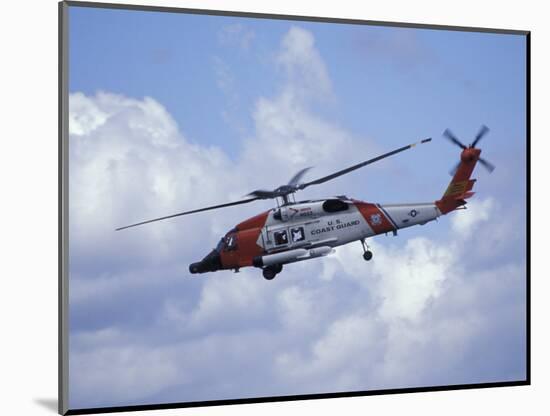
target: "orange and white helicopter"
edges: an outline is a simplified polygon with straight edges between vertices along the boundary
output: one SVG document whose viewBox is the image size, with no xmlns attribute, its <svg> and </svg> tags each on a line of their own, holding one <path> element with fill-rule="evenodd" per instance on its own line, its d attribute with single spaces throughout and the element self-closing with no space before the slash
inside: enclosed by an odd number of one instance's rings
<svg viewBox="0 0 550 416">
<path fill-rule="evenodd" d="M 495 167 L 480 156 L 481 150 L 475 146 L 490 129 L 483 125 L 474 140 L 468 147 L 462 143 L 447 129 L 443 135 L 462 149 L 460 160 L 451 173 L 453 177 L 444 195 L 436 201 L 424 203 L 382 204 L 365 202 L 342 196 L 295 202 L 294 193 L 313 185 L 318 185 L 431 140 L 430 138 L 397 149 L 310 182 L 300 182 L 309 168 L 301 169 L 288 183 L 273 190 L 257 190 L 250 193 L 248 199 L 187 211 L 118 228 L 120 230 L 157 221 L 210 210 L 244 204 L 263 199 L 275 199 L 278 206 L 239 223 L 224 235 L 214 249 L 200 261 L 190 265 L 189 270 L 191 274 L 211 272 L 228 269 L 237 271 L 241 268 L 253 266 L 262 269 L 264 278 L 270 280 L 282 271 L 285 264 L 326 256 L 334 251 L 335 247 L 355 241 L 361 242 L 364 251 L 363 258 L 368 261 L 373 257 L 365 242 L 368 237 L 390 232 L 396 235 L 398 229 L 425 224 L 456 209 L 465 208 L 466 200 L 474 194 L 471 190 L 476 180 L 470 178 L 478 161 L 491 172 Z"/>
</svg>

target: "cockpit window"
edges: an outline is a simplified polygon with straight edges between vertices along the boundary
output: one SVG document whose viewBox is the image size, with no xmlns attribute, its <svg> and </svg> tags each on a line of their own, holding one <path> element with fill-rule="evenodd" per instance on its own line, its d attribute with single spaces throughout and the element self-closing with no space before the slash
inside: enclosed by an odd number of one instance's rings
<svg viewBox="0 0 550 416">
<path fill-rule="evenodd" d="M 223 251 L 231 251 L 236 249 L 237 247 L 237 235 L 235 234 L 231 234 L 231 235 L 223 237 L 219 242 L 217 246 L 216 247 L 216 251 L 220 252 Z"/>
<path fill-rule="evenodd" d="M 237 246 L 237 235 L 236 233 L 234 234 L 230 234 L 225 237 L 225 250 L 228 251 L 235 250 Z"/>
<path fill-rule="evenodd" d="M 224 251 L 228 251 L 235 250 L 237 247 L 237 230 L 238 229 L 234 228 L 227 232 L 225 236 L 221 238 L 217 245 L 215 250 L 219 252 Z"/>
</svg>

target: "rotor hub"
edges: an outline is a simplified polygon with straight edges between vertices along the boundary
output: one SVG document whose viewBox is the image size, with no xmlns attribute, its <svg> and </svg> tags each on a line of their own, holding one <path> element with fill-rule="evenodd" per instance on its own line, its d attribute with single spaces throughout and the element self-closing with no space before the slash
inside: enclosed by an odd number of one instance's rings
<svg viewBox="0 0 550 416">
<path fill-rule="evenodd" d="M 464 149 L 461 154 L 461 160 L 464 162 L 472 162 L 477 160 L 481 151 L 482 150 L 470 147 L 465 149 Z"/>
</svg>

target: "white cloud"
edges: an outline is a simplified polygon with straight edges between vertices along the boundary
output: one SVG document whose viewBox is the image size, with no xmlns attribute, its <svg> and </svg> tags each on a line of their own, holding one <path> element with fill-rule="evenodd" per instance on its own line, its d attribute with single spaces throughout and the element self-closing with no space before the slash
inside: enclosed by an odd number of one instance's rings
<svg viewBox="0 0 550 416">
<path fill-rule="evenodd" d="M 323 96 L 332 92 L 331 82 L 324 62 L 319 52 L 315 46 L 315 40 L 312 34 L 308 31 L 294 25 L 284 36 L 281 45 L 281 49 L 277 57 L 277 61 L 283 66 L 292 85 L 296 90 L 302 92 L 305 90 L 308 95 Z"/>
<path fill-rule="evenodd" d="M 452 229 L 462 237 L 466 238 L 470 237 L 475 230 L 477 226 L 491 218 L 496 208 L 496 203 L 494 199 L 490 197 L 483 199 L 478 199 L 474 198 L 468 201 L 467 208 L 465 211 L 456 211 L 451 218 Z"/>
<path fill-rule="evenodd" d="M 354 140 L 348 132 L 314 115 L 294 93 L 292 89 L 286 89 L 282 94 L 274 99 L 261 98 L 257 103 L 254 113 L 254 118 L 256 129 L 256 137 L 248 142 L 245 151 L 244 161 L 258 160 L 257 154 L 264 154 L 261 164 L 267 160 L 272 167 L 286 167 L 288 179 L 298 170 L 309 164 L 319 165 L 326 169 L 330 169 L 343 162 L 341 149 L 350 149 L 353 145 L 358 145 L 358 152 L 366 146 Z"/>
<path fill-rule="evenodd" d="M 271 306 L 266 304 L 268 300 L 267 291 L 271 290 L 256 273 L 247 272 L 246 276 L 235 275 L 232 279 L 230 275 L 225 279 L 210 279 L 205 282 L 196 308 L 191 315 L 189 324 L 191 328 L 197 329 L 214 326 L 232 328 L 235 324 L 240 325 L 244 322 L 256 321 L 266 307 Z M 253 315 L 249 311 L 254 311 Z"/>
<path fill-rule="evenodd" d="M 99 106 L 92 102 L 82 93 L 71 94 L 69 116 L 69 133 L 78 136 L 88 134 L 106 122 L 108 115 L 99 108 Z"/>
<path fill-rule="evenodd" d="M 349 297 L 338 296 L 339 302 L 352 306 L 348 309 L 342 304 L 343 315 L 319 314 L 326 324 L 306 345 L 280 351 L 276 361 L 278 375 L 298 389 L 305 385 L 309 386 L 308 392 L 389 388 L 490 381 L 522 378 L 522 347 L 507 354 L 495 339 L 500 337 L 521 345 L 524 323 L 524 269 L 519 265 L 486 270 L 469 270 L 461 260 L 468 251 L 468 244 L 453 244 L 443 247 L 425 238 L 408 240 L 404 246 L 371 244 L 376 256 L 370 263 L 362 261 L 360 247 L 356 250 L 351 246 L 339 247 L 335 257 L 343 266 L 331 278 L 330 284 L 333 289 L 348 279 L 357 284 Z M 483 372 L 471 364 L 471 353 L 490 364 Z M 512 371 L 501 365 L 501 353 L 510 359 Z M 328 261 L 323 265 L 335 271 Z"/>
<path fill-rule="evenodd" d="M 342 168 L 350 163 L 350 153 L 367 157 L 376 153 L 376 145 L 369 139 L 356 137 L 350 132 L 333 122 L 316 114 L 312 104 L 323 104 L 331 101 L 334 97 L 328 72 L 324 62 L 315 46 L 314 37 L 310 32 L 298 27 L 292 27 L 283 38 L 276 60 L 285 70 L 286 79 L 275 97 L 261 97 L 257 100 L 253 113 L 255 136 L 247 140 L 243 152 L 241 163 L 255 171 L 268 169 L 279 173 L 277 182 L 271 182 L 275 186 L 285 183 L 297 171 L 308 166 L 317 167 L 310 174 L 319 176 Z M 343 178 L 339 183 L 348 183 L 354 178 Z M 319 190 L 311 188 L 310 193 L 317 194 Z M 263 187 L 270 186 L 266 182 Z"/>
<path fill-rule="evenodd" d="M 311 393 L 356 390 L 365 380 L 366 370 L 371 370 L 381 356 L 385 344 L 383 331 L 380 322 L 365 314 L 360 314 L 349 315 L 327 323 L 325 332 L 318 338 L 312 340 L 308 350 L 302 352 L 298 349 L 280 352 L 276 360 L 276 368 L 279 376 L 294 387 L 303 392 L 304 387 L 298 387 L 307 385 L 307 391 Z"/>
<path fill-rule="evenodd" d="M 329 307 L 326 297 L 327 293 L 323 290 L 317 287 L 305 287 L 298 282 L 285 285 L 277 294 L 277 316 L 286 331 L 292 332 L 295 331 L 304 334 L 314 333 L 325 324 L 324 320 L 327 314 L 326 308 Z"/>
<path fill-rule="evenodd" d="M 343 298 L 339 301 L 349 303 L 350 307 L 342 316 L 319 315 L 326 320 L 323 331 L 311 343 L 307 354 L 300 350 L 282 352 L 277 359 L 278 371 L 291 377 L 297 384 L 330 378 L 331 382 L 321 382 L 313 384 L 319 389 L 357 389 L 362 382 L 372 388 L 391 387 L 404 378 L 405 371 L 399 371 L 400 367 L 406 368 L 411 355 L 406 351 L 419 343 L 431 342 L 425 338 L 425 329 L 422 324 L 426 312 L 444 291 L 443 281 L 453 279 L 457 271 L 455 260 L 454 247 L 439 247 L 433 242 L 424 238 L 415 238 L 406 242 L 405 246 L 370 244 L 376 256 L 370 263 L 362 259 L 360 247 L 350 245 L 338 248 L 334 257 L 341 267 L 334 267 L 334 262 L 324 261 L 323 268 L 336 275 L 329 277 L 330 285 L 342 284 L 341 279 L 354 281 L 355 287 L 354 292 L 350 298 Z M 303 294 L 294 293 L 296 297 L 302 298 Z"/>
<path fill-rule="evenodd" d="M 373 268 L 380 278 L 379 294 L 383 299 L 380 312 L 385 319 L 408 319 L 413 320 L 417 319 L 430 300 L 439 296 L 441 291 L 441 285 L 444 280 L 452 277 L 451 269 L 457 259 L 452 247 L 443 247 L 425 238 L 420 237 L 408 240 L 405 247 L 393 247 L 377 252 L 377 261 L 373 264 Z"/>
<path fill-rule="evenodd" d="M 189 142 L 180 132 L 176 123 L 164 108 L 152 98 L 138 100 L 108 93 L 99 93 L 93 98 L 76 92 L 70 96 L 70 140 L 70 224 L 72 244 L 77 254 L 87 250 L 83 255 L 100 252 L 109 258 L 113 256 L 101 250 L 118 250 L 123 245 L 130 245 L 134 256 L 152 255 L 151 244 L 155 244 L 154 255 L 170 256 L 181 250 L 189 250 L 189 244 L 181 244 L 182 231 L 189 234 L 202 233 L 213 244 L 213 229 L 197 221 L 177 224 L 169 221 L 152 226 L 115 233 L 115 228 L 135 222 L 240 197 L 247 189 L 229 185 L 247 183 L 233 169 L 227 156 L 220 149 L 199 146 Z"/>
</svg>

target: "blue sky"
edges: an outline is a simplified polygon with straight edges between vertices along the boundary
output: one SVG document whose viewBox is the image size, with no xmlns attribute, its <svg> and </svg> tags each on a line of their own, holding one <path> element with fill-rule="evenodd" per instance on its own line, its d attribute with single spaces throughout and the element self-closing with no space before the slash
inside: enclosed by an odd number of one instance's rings
<svg viewBox="0 0 550 416">
<path fill-rule="evenodd" d="M 70 400 L 72 408 L 449 384 L 519 379 L 524 377 L 525 157 L 525 39 L 520 36 L 226 17 L 111 10 L 70 7 L 70 247 L 71 311 Z M 132 222 L 238 198 L 256 188 L 275 188 L 303 167 L 314 165 L 310 179 L 426 137 L 434 137 L 432 143 L 304 193 L 302 197 L 343 194 L 374 202 L 420 202 L 437 200 L 449 182 L 448 172 L 458 159 L 459 151 L 440 136 L 447 126 L 468 144 L 483 123 L 492 129 L 481 145 L 484 156 L 498 167 L 492 175 L 479 168 L 471 209 L 442 218 L 437 223 L 402 231 L 397 238 L 379 237 L 372 242 L 376 258 L 369 266 L 362 262 L 360 245 L 341 247 L 334 257 L 293 266 L 272 282 L 264 282 L 257 270 L 244 270 L 238 276 L 226 271 L 197 279 L 188 277 L 187 264 L 201 258 L 224 232 L 239 221 L 271 206 L 269 202 L 113 234 L 113 228 Z M 365 333 L 359 342 L 348 333 Z M 427 364 L 439 362 L 439 373 Z"/>
<path fill-rule="evenodd" d="M 438 136 L 446 127 L 452 127 L 467 141 L 482 123 L 489 125 L 495 133 L 506 132 L 511 135 L 523 135 L 524 126 L 517 123 L 525 116 L 525 42 L 522 36 L 301 22 L 301 27 L 314 33 L 318 50 L 329 65 L 330 74 L 336 93 L 336 102 L 324 109 L 323 115 L 335 120 L 358 135 L 375 136 L 391 145 L 426 136 Z M 224 120 L 220 111 L 212 113 L 212 104 L 221 109 L 232 104 L 218 86 L 216 61 L 223 61 L 230 70 L 239 95 L 236 117 L 246 133 L 252 134 L 250 111 L 257 97 L 275 94 L 281 74 L 273 63 L 274 53 L 284 33 L 293 23 L 275 20 L 79 8 L 71 8 L 72 33 L 70 90 L 90 94 L 103 90 L 135 97 L 151 96 L 161 102 L 189 136 L 200 143 L 218 145 L 235 157 L 234 143 L 241 140 L 242 133 Z M 245 47 L 238 47 L 240 33 L 227 35 L 223 28 L 242 24 L 242 31 L 255 34 Z"/>
</svg>

